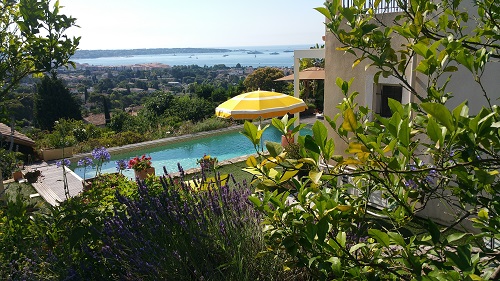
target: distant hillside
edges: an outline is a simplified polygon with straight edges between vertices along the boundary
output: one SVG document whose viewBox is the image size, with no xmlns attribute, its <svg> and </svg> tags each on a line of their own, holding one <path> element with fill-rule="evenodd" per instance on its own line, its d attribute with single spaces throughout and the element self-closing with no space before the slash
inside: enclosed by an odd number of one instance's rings
<svg viewBox="0 0 500 281">
<path fill-rule="evenodd" d="M 232 50 L 226 49 L 204 48 L 156 48 L 152 49 L 145 49 L 111 50 L 77 50 L 74 56 L 71 57 L 74 59 L 83 59 L 105 57 L 122 57 L 140 55 L 149 55 L 170 54 L 174 54 L 187 53 L 191 54 L 198 53 L 218 53 L 229 52 Z"/>
</svg>

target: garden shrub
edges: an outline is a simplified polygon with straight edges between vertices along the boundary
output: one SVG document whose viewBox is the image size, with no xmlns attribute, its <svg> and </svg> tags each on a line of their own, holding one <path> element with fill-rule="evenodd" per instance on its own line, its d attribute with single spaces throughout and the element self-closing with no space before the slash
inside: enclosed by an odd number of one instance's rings
<svg viewBox="0 0 500 281">
<path fill-rule="evenodd" d="M 247 200 L 250 191 L 248 187 L 231 182 L 234 187 L 227 185 L 217 187 L 206 192 L 193 192 L 185 185 L 182 177 L 177 179 L 151 177 L 142 182 L 133 182 L 118 174 L 100 175 L 92 181 L 92 185 L 79 195 L 63 202 L 48 215 L 26 213 L 27 205 L 11 205 L 10 210 L 16 210 L 11 217 L 2 216 L 5 223 L 0 224 L 0 232 L 9 234 L 0 237 L 2 244 L 11 247 L 0 252 L 0 278 L 19 280 L 243 280 L 283 280 L 289 278 L 296 280 L 307 280 L 307 273 L 294 271 L 284 271 L 281 259 L 259 254 L 264 248 L 259 215 Z M 6 218 L 14 219 L 14 230 L 8 231 Z M 23 246 L 14 250 L 15 245 Z"/>
<path fill-rule="evenodd" d="M 208 192 L 191 192 L 181 179 L 161 178 L 161 184 L 163 191 L 156 195 L 151 193 L 150 188 L 143 183 L 139 185 L 137 198 L 126 197 L 117 192 L 117 198 L 126 208 L 127 212 L 119 212 L 105 220 L 101 235 L 102 243 L 99 248 L 88 248 L 84 250 L 97 259 L 96 263 L 104 265 L 107 276 L 120 279 L 158 280 L 162 279 L 189 280 L 195 279 L 214 280 L 254 280 L 258 279 L 277 280 L 285 274 L 277 262 L 268 258 L 256 258 L 263 247 L 258 216 L 246 199 L 249 194 L 249 188 L 222 186 Z M 81 274 L 91 273 L 87 267 Z"/>
</svg>

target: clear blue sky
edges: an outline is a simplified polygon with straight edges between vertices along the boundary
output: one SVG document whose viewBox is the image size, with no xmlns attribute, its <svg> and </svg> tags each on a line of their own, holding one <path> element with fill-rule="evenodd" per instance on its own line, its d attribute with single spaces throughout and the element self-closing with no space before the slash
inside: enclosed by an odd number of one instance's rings
<svg viewBox="0 0 500 281">
<path fill-rule="evenodd" d="M 114 49 L 196 47 L 223 47 L 273 45 L 323 44 L 322 37 L 324 33 L 324 17 L 313 8 L 323 6 L 324 0 L 159 0 L 60 0 L 60 5 L 65 7 L 60 12 L 75 17 L 80 28 L 74 28 L 67 33 L 73 36 L 81 36 L 80 49 Z"/>
</svg>

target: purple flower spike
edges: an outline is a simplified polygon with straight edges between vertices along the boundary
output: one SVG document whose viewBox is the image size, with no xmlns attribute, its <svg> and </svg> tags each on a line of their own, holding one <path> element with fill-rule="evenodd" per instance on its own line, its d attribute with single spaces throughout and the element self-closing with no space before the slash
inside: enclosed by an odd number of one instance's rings
<svg viewBox="0 0 500 281">
<path fill-rule="evenodd" d="M 64 159 L 59 161 L 58 162 L 57 160 L 56 165 L 58 168 L 62 166 L 62 165 L 67 166 L 71 165 L 71 161 L 68 159 Z"/>
<path fill-rule="evenodd" d="M 93 165 L 93 160 L 91 158 L 87 157 L 84 158 L 79 160 L 77 164 L 79 167 L 84 166 L 86 167 L 87 166 Z"/>
<path fill-rule="evenodd" d="M 116 163 L 116 167 L 117 171 L 121 171 L 127 169 L 128 163 L 126 160 L 122 159 L 115 162 Z"/>
<path fill-rule="evenodd" d="M 109 161 L 111 157 L 108 151 L 103 147 L 99 147 L 101 148 L 96 148 L 92 151 L 92 155 L 95 160 L 105 161 Z"/>
</svg>

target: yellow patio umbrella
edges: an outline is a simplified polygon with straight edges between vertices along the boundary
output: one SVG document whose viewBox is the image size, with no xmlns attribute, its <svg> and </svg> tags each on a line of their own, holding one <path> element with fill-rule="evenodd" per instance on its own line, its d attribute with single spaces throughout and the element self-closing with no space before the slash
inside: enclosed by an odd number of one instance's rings
<svg viewBox="0 0 500 281">
<path fill-rule="evenodd" d="M 298 98 L 277 92 L 263 91 L 259 90 L 238 95 L 219 105 L 216 109 L 216 115 L 223 118 L 244 119 L 255 119 L 259 118 L 263 119 L 282 116 L 289 113 L 292 114 L 304 111 L 307 107 L 303 100 Z"/>
</svg>

